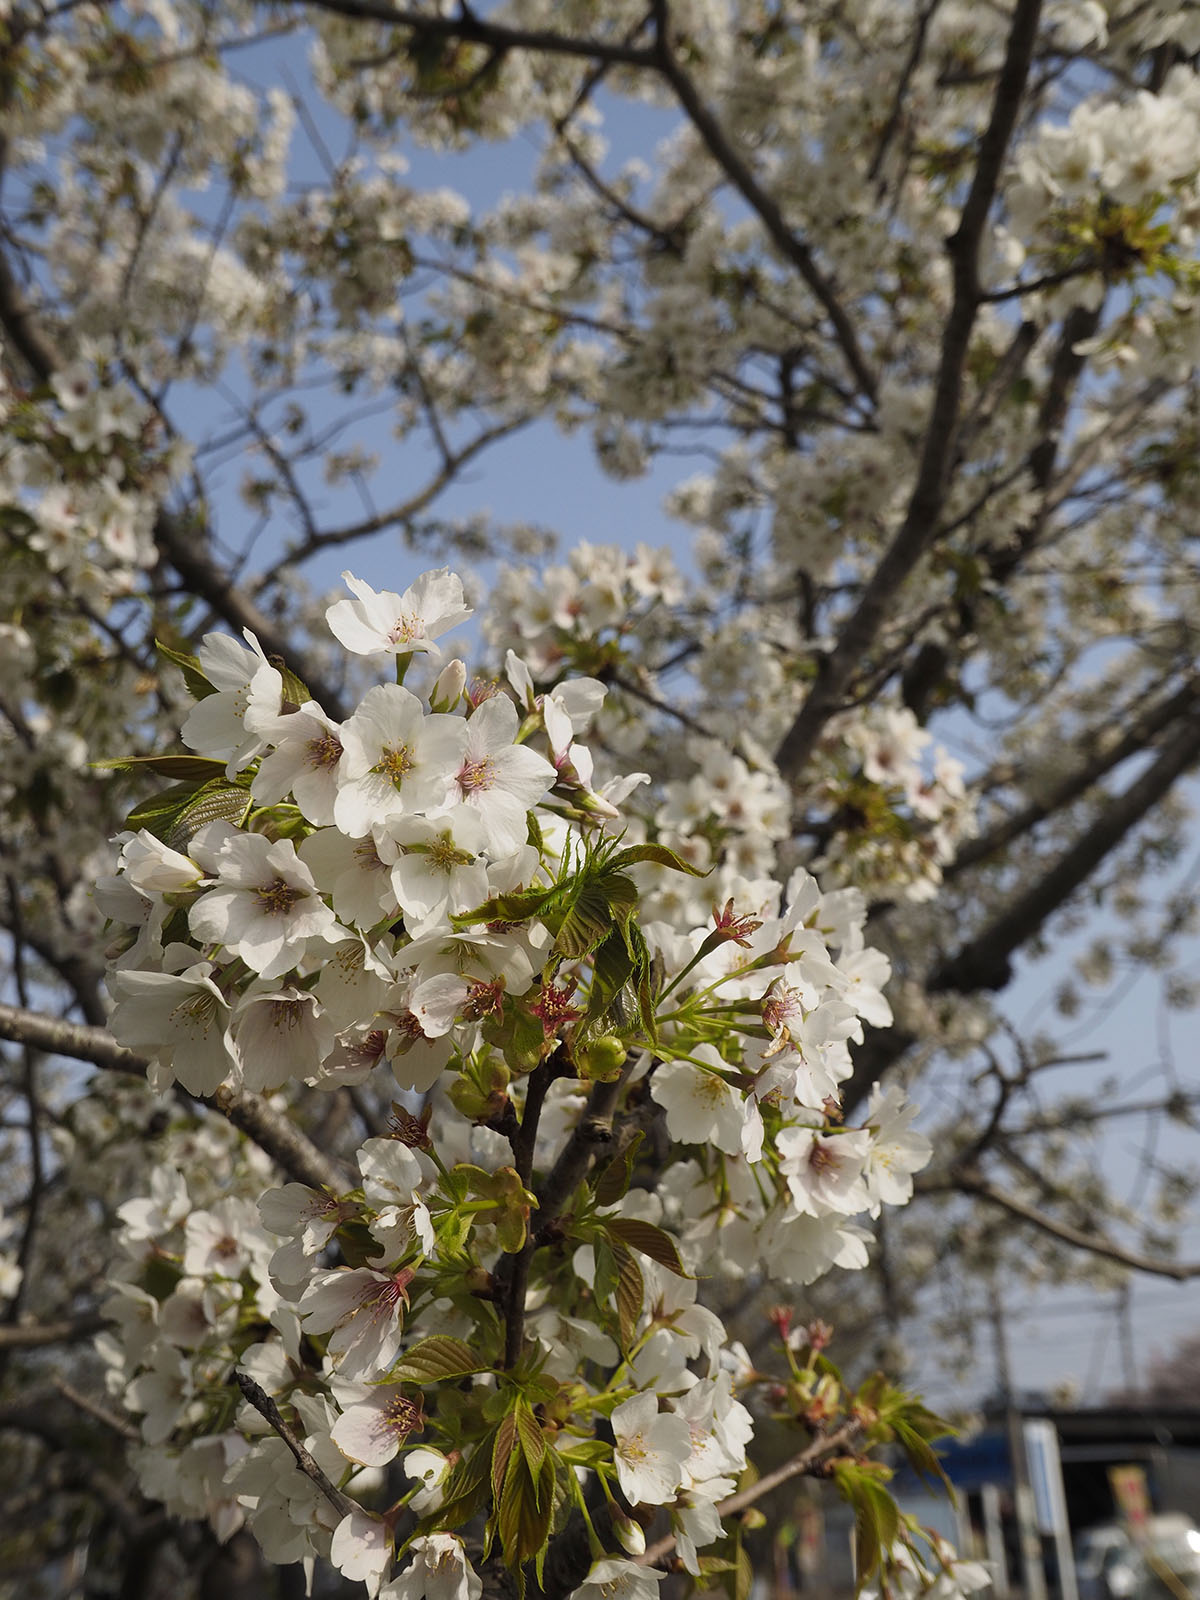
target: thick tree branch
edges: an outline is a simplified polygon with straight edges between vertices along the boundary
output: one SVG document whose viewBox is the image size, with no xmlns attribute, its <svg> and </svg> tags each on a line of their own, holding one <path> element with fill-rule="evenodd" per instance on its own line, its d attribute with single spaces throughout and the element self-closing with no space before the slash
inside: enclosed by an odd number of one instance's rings
<svg viewBox="0 0 1200 1600">
<path fill-rule="evenodd" d="M 198 1097 L 204 1104 L 217 1111 L 267 1153 L 292 1177 L 311 1186 L 340 1192 L 346 1185 L 336 1164 L 318 1150 L 298 1127 L 256 1093 L 222 1086 L 213 1096 Z M 120 1045 L 102 1029 L 53 1018 L 19 1007 L 0 1003 L 0 1036 L 42 1051 L 89 1062 L 102 1068 L 144 1077 L 149 1061 Z"/>
<path fill-rule="evenodd" d="M 1050 816 L 1057 814 L 1128 758 L 1146 750 L 1157 735 L 1181 717 L 1194 714 L 1200 698 L 1200 679 L 1190 678 L 1176 693 L 1144 710 L 1137 718 L 1125 724 L 1125 732 L 1069 773 L 1039 799 L 1021 807 L 985 833 L 964 842 L 942 876 L 949 882 L 968 868 L 992 856 Z"/>
<path fill-rule="evenodd" d="M 531 1181 L 538 1125 L 547 1090 L 561 1070 L 566 1070 L 565 1049 L 561 1044 L 551 1057 L 537 1066 L 529 1075 L 520 1124 L 513 1142 L 515 1169 L 523 1185 L 528 1188 Z M 521 1250 L 513 1257 L 504 1290 L 505 1344 L 504 1365 L 510 1369 L 517 1364 L 523 1349 L 527 1290 L 535 1243 L 533 1236 L 529 1233 Z"/>
<path fill-rule="evenodd" d="M 929 994 L 950 991 L 967 994 L 1004 988 L 1012 977 L 1011 956 L 1036 934 L 1052 914 L 1060 908 L 1102 862 L 1167 794 L 1179 777 L 1200 758 L 1200 715 L 1192 713 L 1162 746 L 1156 759 L 1093 820 L 1081 837 L 1022 894 L 999 913 L 957 953 L 937 963 L 923 984 Z M 898 1027 L 887 1030 L 868 1029 L 863 1044 L 854 1050 L 854 1071 L 842 1090 L 845 1113 L 848 1117 L 865 1099 L 874 1083 L 917 1042 L 914 1034 Z"/>
<path fill-rule="evenodd" d="M 658 64 L 652 50 L 612 40 L 572 36 L 547 29 L 530 29 L 499 24 L 476 16 L 463 6 L 454 17 L 444 17 L 388 5 L 382 0 L 302 0 L 307 9 L 322 10 L 354 20 L 403 27 L 422 40 L 460 40 L 479 44 L 500 53 L 516 49 L 634 67 L 653 68 Z"/>
<path fill-rule="evenodd" d="M 106 1325 L 106 1319 L 97 1312 L 78 1317 L 43 1323 L 21 1323 L 0 1326 L 0 1350 L 27 1349 L 74 1342 L 92 1337 Z"/>
<path fill-rule="evenodd" d="M 978 161 L 957 230 L 948 242 L 955 290 L 942 344 L 935 390 L 913 490 L 902 526 L 874 572 L 775 755 L 782 775 L 795 779 L 804 768 L 828 720 L 840 709 L 846 692 L 895 602 L 895 596 L 936 537 L 955 456 L 962 388 L 967 354 L 980 300 L 978 261 L 985 225 L 1024 94 L 1041 12 L 1041 0 L 1017 0 L 989 123 L 980 142 Z"/>
<path fill-rule="evenodd" d="M 57 352 L 52 342 L 42 328 L 38 315 L 29 304 L 5 256 L 0 253 L 0 323 L 13 347 L 33 373 L 42 381 L 48 381 L 60 364 Z"/>
<path fill-rule="evenodd" d="M 930 992 L 953 990 L 963 993 L 1004 987 L 1011 978 L 1010 956 L 1039 931 L 1047 919 L 1084 883 L 1094 870 L 1164 796 L 1183 773 L 1200 758 L 1200 716 L 1192 715 L 1164 743 L 1156 760 L 1092 822 L 1081 837 L 1023 893 L 953 957 L 937 966 L 925 985 Z"/>
</svg>

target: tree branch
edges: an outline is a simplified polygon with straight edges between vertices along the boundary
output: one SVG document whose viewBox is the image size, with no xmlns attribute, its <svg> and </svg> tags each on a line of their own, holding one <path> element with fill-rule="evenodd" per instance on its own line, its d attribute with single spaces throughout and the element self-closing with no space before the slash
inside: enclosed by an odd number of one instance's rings
<svg viewBox="0 0 1200 1600">
<path fill-rule="evenodd" d="M 784 259 L 794 266 L 830 320 L 846 362 L 863 393 L 874 402 L 878 385 L 859 344 L 856 330 L 827 277 L 818 266 L 811 249 L 789 226 L 777 201 L 764 189 L 727 135 L 672 52 L 665 27 L 659 27 L 654 54 L 654 62 L 675 93 L 709 153 L 764 225 L 766 232 Z"/>
<path fill-rule="evenodd" d="M 50 1322 L 25 1324 L 0 1325 L 0 1350 L 37 1348 L 53 1344 L 73 1342 L 91 1337 L 107 1325 L 107 1319 L 96 1312 L 82 1316 Z"/>
<path fill-rule="evenodd" d="M 938 1189 L 952 1189 L 972 1195 L 1030 1224 L 1051 1237 L 1143 1273 L 1184 1282 L 1200 1275 L 1200 1262 L 1172 1262 L 1149 1256 L 1123 1246 L 1102 1234 L 1074 1226 L 1051 1216 L 1030 1203 L 995 1186 L 981 1174 L 969 1168 L 955 1170 L 949 1180 L 941 1184 L 916 1184 L 919 1192 L 934 1192 Z"/>
<path fill-rule="evenodd" d="M 275 655 L 291 663 L 330 716 L 340 721 L 346 714 L 337 690 L 325 680 L 316 662 L 294 648 L 294 641 L 248 599 L 210 557 L 202 531 L 163 507 L 154 518 L 155 544 L 188 587 L 231 627 L 253 631 L 268 656 Z M 0 252 L 0 324 L 37 379 L 47 384 L 65 362 L 60 351 L 46 332 L 37 313 L 29 306 L 6 258 Z"/>
<path fill-rule="evenodd" d="M 338 1167 L 314 1145 L 300 1129 L 262 1097 L 250 1091 L 221 1086 L 214 1095 L 195 1098 L 223 1116 L 274 1159 L 292 1177 L 315 1188 L 326 1188 L 338 1194 L 346 1186 Z M 0 1036 L 46 1052 L 89 1062 L 104 1069 L 144 1076 L 150 1061 L 121 1046 L 103 1029 L 52 1018 L 20 1007 L 0 1003 Z"/>
<path fill-rule="evenodd" d="M 515 1169 L 523 1185 L 528 1188 L 531 1181 L 538 1124 L 547 1091 L 560 1072 L 567 1069 L 565 1047 L 560 1044 L 548 1060 L 540 1063 L 529 1075 L 521 1120 L 513 1144 Z M 513 1258 L 505 1289 L 505 1367 L 511 1369 L 520 1358 L 524 1340 L 526 1297 L 535 1241 L 530 1231 L 521 1249 Z"/>
<path fill-rule="evenodd" d="M 902 526 L 872 576 L 777 751 L 776 760 L 783 776 L 794 779 L 803 770 L 828 720 L 840 709 L 844 694 L 895 602 L 895 595 L 935 539 L 955 456 L 966 356 L 980 301 L 978 259 L 984 229 L 1023 97 L 1041 13 L 1041 0 L 1017 0 L 989 122 L 980 143 L 978 161 L 956 232 L 947 243 L 953 269 L 954 293 L 943 339 L 935 390 L 914 486 Z"/>
<path fill-rule="evenodd" d="M 930 993 L 952 990 L 965 993 L 1003 988 L 1011 978 L 1010 956 L 1039 930 L 1049 916 L 1087 879 L 1090 874 L 1164 796 L 1174 783 L 1200 756 L 1200 717 L 1190 716 L 1163 745 L 1156 760 L 1094 820 L 1079 839 L 1023 893 L 953 957 L 939 964 L 925 984 Z"/>
<path fill-rule="evenodd" d="M 650 69 L 657 65 L 656 57 L 650 49 L 591 37 L 574 37 L 544 29 L 522 28 L 495 23 L 463 10 L 453 17 L 444 17 L 388 5 L 381 0 L 303 0 L 307 8 L 323 10 L 349 19 L 406 28 L 422 39 L 462 40 L 483 45 L 499 53 L 516 49 Z"/>
<path fill-rule="evenodd" d="M 74 1388 L 60 1375 L 51 1380 L 55 1388 L 68 1402 L 84 1413 L 130 1442 L 141 1442 L 140 1430 L 125 1419 L 116 1415 Z"/>
<path fill-rule="evenodd" d="M 719 1502 L 716 1508 L 722 1518 L 744 1510 L 792 1478 L 811 1473 L 823 1459 L 842 1450 L 862 1427 L 857 1418 L 847 1421 L 827 1435 L 819 1435 L 803 1450 L 772 1471 L 765 1474 L 753 1484 Z M 674 1551 L 677 1540 L 673 1533 L 658 1540 L 635 1558 L 637 1565 L 656 1566 Z"/>
<path fill-rule="evenodd" d="M 1179 718 L 1193 713 L 1200 698 L 1200 679 L 1190 677 L 1176 693 L 1145 710 L 1136 720 L 1129 722 L 1123 735 L 1067 775 L 1041 799 L 1030 803 L 1013 813 L 987 832 L 965 842 L 944 870 L 943 879 L 950 881 L 972 866 L 988 858 L 1050 816 L 1059 812 L 1128 758 L 1145 750 L 1155 736 Z M 1125 720 L 1118 715 L 1114 720 L 1120 725 Z"/>
<path fill-rule="evenodd" d="M 1200 757 L 1200 716 L 1192 715 L 1164 743 L 1156 760 L 1120 795 L 1025 893 L 1003 910 L 964 947 L 935 966 L 924 982 L 927 994 L 951 991 L 967 994 L 1004 988 L 1011 979 L 1011 955 L 1038 932 L 1045 922 L 1080 887 L 1101 862 L 1168 792 L 1178 778 Z M 862 1103 L 871 1088 L 916 1041 L 916 1035 L 897 1027 L 886 1030 L 868 1029 L 863 1044 L 854 1051 L 854 1071 L 843 1087 L 843 1106 L 847 1117 Z"/>
<path fill-rule="evenodd" d="M 298 1468 L 325 1496 L 340 1516 L 345 1517 L 359 1509 L 356 1503 L 338 1489 L 326 1475 L 311 1454 L 284 1420 L 274 1400 L 247 1374 L 239 1370 L 234 1373 L 235 1380 L 245 1399 L 269 1424 L 290 1450 Z"/>
</svg>

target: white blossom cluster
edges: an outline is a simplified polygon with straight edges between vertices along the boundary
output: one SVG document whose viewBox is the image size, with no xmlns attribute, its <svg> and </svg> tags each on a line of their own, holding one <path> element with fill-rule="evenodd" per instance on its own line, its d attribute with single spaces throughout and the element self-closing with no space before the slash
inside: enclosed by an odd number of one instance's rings
<svg viewBox="0 0 1200 1600">
<path fill-rule="evenodd" d="M 340 724 L 312 701 L 288 702 L 289 679 L 255 647 L 211 634 L 193 668 L 205 687 L 181 730 L 207 777 L 191 815 L 123 836 L 119 872 L 96 891 L 115 925 L 112 1031 L 151 1059 L 151 1084 L 211 1095 L 222 1083 L 270 1092 L 297 1079 L 320 1088 L 361 1084 L 379 1067 L 427 1107 L 359 1146 L 357 1186 L 340 1195 L 298 1184 L 196 1206 L 179 1171 L 158 1167 L 148 1196 L 122 1205 L 124 1265 L 108 1306 L 117 1328 L 102 1341 L 112 1392 L 140 1417 L 142 1482 L 181 1514 L 206 1516 L 223 1539 L 245 1522 L 273 1562 L 327 1556 L 344 1574 L 401 1600 L 453 1583 L 472 1594 L 478 1582 L 456 1537 L 433 1529 L 406 1546 L 412 1564 L 392 1580 L 393 1526 L 369 1508 L 382 1469 L 402 1452 L 413 1511 L 435 1517 L 455 1449 L 435 1409 L 421 1445 L 420 1387 L 392 1374 L 429 1333 L 469 1340 L 481 1352 L 475 1384 L 493 1384 L 490 1328 L 461 1296 L 465 1259 L 480 1282 L 502 1281 L 506 1256 L 523 1248 L 533 1199 L 511 1165 L 510 1139 L 477 1103 L 490 1082 L 527 1107 L 527 1082 L 503 1065 L 503 1030 L 519 1012 L 537 1032 L 537 1061 L 561 1051 L 580 1065 L 546 1087 L 531 1168 L 550 1171 L 588 1104 L 588 1078 L 626 1057 L 620 1042 L 577 1033 L 602 960 L 554 953 L 552 912 L 520 914 L 544 892 L 622 847 L 620 806 L 645 775 L 594 785 L 592 755 L 579 740 L 604 700 L 598 681 L 572 678 L 537 696 L 527 664 L 509 652 L 506 686 L 468 686 L 461 661 L 444 664 L 425 700 L 396 681 L 375 685 Z M 688 1272 L 761 1270 L 796 1285 L 867 1261 L 865 1218 L 906 1200 L 930 1149 L 898 1089 L 875 1094 L 863 1127 L 843 1127 L 836 1104 L 863 1021 L 887 1025 L 887 959 L 863 945 L 864 899 L 852 888 L 824 894 L 802 869 L 783 888 L 764 873 L 741 882 L 746 898 L 697 917 L 649 892 L 646 955 L 662 973 L 654 1038 L 625 1068 L 628 1104 L 661 1108 L 673 1156 L 653 1191 L 634 1187 L 601 1206 L 571 1253 L 536 1257 L 523 1331 L 548 1393 L 573 1396 L 549 1440 L 570 1469 L 601 1405 L 614 1435 L 611 1470 L 630 1504 L 666 1507 L 687 1570 L 723 1531 L 717 1504 L 735 1488 L 753 1423 L 733 1387 L 749 1370 Z M 407 667 L 468 614 L 459 578 L 443 568 L 392 594 L 346 576 L 351 595 L 328 608 L 329 628 L 348 651 Z M 236 1368 L 294 1411 L 310 1454 L 354 1502 L 342 1516 L 230 1383 Z M 615 1339 L 611 1240 L 634 1240 L 642 1294 Z M 627 846 L 634 877 L 653 859 L 669 853 L 654 841 Z M 205 794 L 226 813 L 204 821 Z"/>
<path fill-rule="evenodd" d="M 572 550 L 567 562 L 536 574 L 529 568 L 503 568 L 483 629 L 494 650 L 514 644 L 540 678 L 582 663 L 600 672 L 617 667 L 618 689 L 606 700 L 596 725 L 597 742 L 652 767 L 657 784 L 628 808 L 630 832 L 661 841 L 712 876 L 699 883 L 647 865 L 640 873 L 650 916 L 699 922 L 712 899 L 754 899 L 772 879 L 780 844 L 792 838 L 794 798 L 760 739 L 782 733 L 792 701 L 773 654 L 761 641 L 717 625 L 696 666 L 689 700 L 693 722 L 710 724 L 712 737 L 690 730 L 681 739 L 651 725 L 643 702 L 622 691 L 622 668 L 637 691 L 654 698 L 661 690 L 645 660 L 669 656 L 678 609 L 699 602 L 668 552 L 640 546 L 633 553 L 584 543 Z M 805 862 L 826 881 L 922 902 L 933 897 L 958 843 L 975 830 L 975 802 L 965 785 L 962 765 L 939 746 L 907 707 L 881 704 L 830 722 L 809 796 L 832 817 L 861 812 L 861 824 L 829 829 L 829 841 Z M 698 517 L 699 484 L 692 484 L 688 516 Z"/>
<path fill-rule="evenodd" d="M 0 390 L 0 417 L 5 425 L 0 447 L 0 513 L 17 529 L 24 559 L 12 562 L 10 600 L 45 591 L 48 580 L 100 606 L 131 589 L 137 573 L 156 559 L 151 532 L 157 504 L 187 459 L 181 448 L 153 450 L 159 431 L 152 409 L 136 397 L 130 385 L 113 375 L 99 382 L 96 370 L 110 368 L 112 351 L 102 342 L 89 341 L 80 359 L 55 373 L 44 397 L 16 389 L 5 379 Z"/>
</svg>

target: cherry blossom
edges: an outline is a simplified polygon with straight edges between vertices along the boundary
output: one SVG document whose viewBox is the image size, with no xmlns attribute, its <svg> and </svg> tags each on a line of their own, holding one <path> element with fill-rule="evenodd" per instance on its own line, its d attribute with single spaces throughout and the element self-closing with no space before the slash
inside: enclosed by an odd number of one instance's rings
<svg viewBox="0 0 1200 1600">
<path fill-rule="evenodd" d="M 346 571 L 341 575 L 356 598 L 336 602 L 326 613 L 329 628 L 345 647 L 356 654 L 399 654 L 412 651 L 441 654 L 433 640 L 471 616 L 471 611 L 463 603 L 462 581 L 446 567 L 424 575 L 401 594 L 376 590 Z"/>
<path fill-rule="evenodd" d="M 638 1394 L 614 1409 L 611 1420 L 616 1443 L 614 1459 L 622 1491 L 632 1504 L 660 1505 L 670 1500 L 679 1487 L 685 1465 L 691 1453 L 691 1440 L 687 1421 L 670 1413 L 660 1413 L 654 1394 Z"/>
<path fill-rule="evenodd" d="M 313 1274 L 297 1308 L 308 1332 L 330 1334 L 328 1349 L 340 1375 L 348 1379 L 365 1378 L 387 1369 L 399 1350 L 412 1272 L 405 1267 L 389 1274 L 366 1268 L 340 1268 Z"/>
<path fill-rule="evenodd" d="M 310 871 L 298 858 L 291 840 L 272 842 L 263 836 L 222 832 L 207 839 L 204 848 L 215 869 L 215 884 L 189 909 L 189 924 L 196 937 L 225 947 L 265 979 L 281 976 L 300 961 L 312 938 L 333 942 L 342 937 L 333 912 L 319 897 Z"/>
</svg>

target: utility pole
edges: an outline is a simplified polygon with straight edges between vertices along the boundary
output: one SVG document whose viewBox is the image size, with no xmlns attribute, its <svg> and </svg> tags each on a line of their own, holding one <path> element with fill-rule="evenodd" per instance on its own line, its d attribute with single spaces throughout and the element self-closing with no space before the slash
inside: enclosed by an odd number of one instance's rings
<svg viewBox="0 0 1200 1600">
<path fill-rule="evenodd" d="M 1132 1309 L 1132 1298 L 1131 1283 L 1127 1280 L 1118 1291 L 1116 1307 L 1123 1387 L 1131 1400 L 1136 1397 L 1138 1390 L 1136 1355 Z"/>
<path fill-rule="evenodd" d="M 996 1384 L 1003 1405 L 1013 1483 L 1013 1500 L 1017 1527 L 1021 1574 L 1027 1600 L 1047 1600 L 1042 1546 L 1029 1478 L 1022 1418 L 1016 1402 L 1009 1355 L 1006 1317 L 994 1270 L 988 1278 L 988 1299 L 996 1368 Z"/>
</svg>

